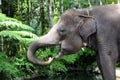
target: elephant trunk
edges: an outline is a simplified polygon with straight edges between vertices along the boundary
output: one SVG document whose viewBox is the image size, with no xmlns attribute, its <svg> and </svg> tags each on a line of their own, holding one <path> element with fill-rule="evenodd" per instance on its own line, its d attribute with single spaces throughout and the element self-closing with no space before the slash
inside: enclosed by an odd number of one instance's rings
<svg viewBox="0 0 120 80">
<path fill-rule="evenodd" d="M 35 64 L 42 65 L 49 65 L 53 60 L 54 59 L 50 57 L 48 61 L 42 61 L 38 60 L 35 56 L 35 52 L 40 48 L 48 47 L 49 46 L 58 45 L 59 43 L 59 38 L 57 34 L 54 34 L 54 37 L 52 34 L 54 33 L 52 32 L 48 33 L 48 34 L 41 37 L 36 41 L 32 43 L 30 47 L 28 48 L 27 57 L 29 61 Z M 52 35 L 53 36 L 51 36 L 51 35 Z"/>
</svg>

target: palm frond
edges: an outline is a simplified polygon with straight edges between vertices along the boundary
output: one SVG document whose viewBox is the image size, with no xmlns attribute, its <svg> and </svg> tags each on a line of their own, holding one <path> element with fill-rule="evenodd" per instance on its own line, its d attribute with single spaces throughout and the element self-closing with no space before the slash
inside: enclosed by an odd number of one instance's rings
<svg viewBox="0 0 120 80">
<path fill-rule="evenodd" d="M 7 37 L 11 39 L 23 40 L 24 39 L 33 39 L 33 40 L 38 38 L 39 37 L 31 32 L 25 31 L 12 31 L 4 30 L 6 31 L 2 31 L 0 32 L 0 36 L 5 37 Z"/>
<path fill-rule="evenodd" d="M 7 21 L 11 21 L 20 23 L 22 22 L 18 20 L 13 18 L 8 17 L 4 14 L 0 13 L 0 22 Z"/>
<path fill-rule="evenodd" d="M 5 22 L 0 22 L 0 29 L 3 30 L 7 30 L 5 29 L 12 30 L 26 30 L 33 31 L 34 29 L 29 26 L 26 25 L 21 23 L 9 21 L 3 21 Z"/>
</svg>

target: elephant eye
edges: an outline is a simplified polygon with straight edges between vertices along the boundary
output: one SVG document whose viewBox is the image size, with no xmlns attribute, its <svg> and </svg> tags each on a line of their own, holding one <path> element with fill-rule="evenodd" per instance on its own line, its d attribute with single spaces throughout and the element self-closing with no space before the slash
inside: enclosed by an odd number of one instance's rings
<svg viewBox="0 0 120 80">
<path fill-rule="evenodd" d="M 63 28 L 61 28 L 57 30 L 59 34 L 63 36 L 64 35 L 66 34 L 66 30 Z"/>
</svg>

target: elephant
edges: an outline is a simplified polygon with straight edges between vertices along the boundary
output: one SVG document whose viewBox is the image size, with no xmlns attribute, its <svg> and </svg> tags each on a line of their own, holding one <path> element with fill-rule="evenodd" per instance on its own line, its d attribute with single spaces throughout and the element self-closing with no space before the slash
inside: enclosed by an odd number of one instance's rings
<svg viewBox="0 0 120 80">
<path fill-rule="evenodd" d="M 65 11 L 60 17 L 57 23 L 52 27 L 48 33 L 42 36 L 37 40 L 32 43 L 28 49 L 27 53 L 27 57 L 29 61 L 35 64 L 42 65 L 48 65 L 55 59 L 59 58 L 63 55 L 71 54 L 75 53 L 84 47 L 87 47 L 94 50 L 96 54 L 97 58 L 97 63 L 102 74 L 102 78 L 105 80 L 116 80 L 116 72 L 115 74 L 116 63 L 119 58 L 120 54 L 120 5 L 118 4 L 108 4 L 110 5 L 95 6 L 90 8 L 76 9 L 70 9 Z M 58 52 L 57 56 L 53 58 L 51 57 L 47 60 L 49 61 L 41 61 L 34 56 L 35 52 L 40 48 L 49 47 L 51 46 L 60 46 L 60 50 Z"/>
</svg>

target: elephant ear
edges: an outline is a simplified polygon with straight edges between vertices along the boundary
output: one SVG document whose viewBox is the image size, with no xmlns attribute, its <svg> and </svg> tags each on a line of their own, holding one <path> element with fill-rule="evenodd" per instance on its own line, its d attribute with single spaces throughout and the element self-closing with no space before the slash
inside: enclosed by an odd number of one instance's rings
<svg viewBox="0 0 120 80">
<path fill-rule="evenodd" d="M 95 19 L 93 17 L 84 15 L 81 15 L 79 16 L 81 20 L 79 24 L 79 30 L 80 36 L 84 39 L 82 40 L 87 41 L 88 37 L 96 32 L 96 26 Z"/>
</svg>

